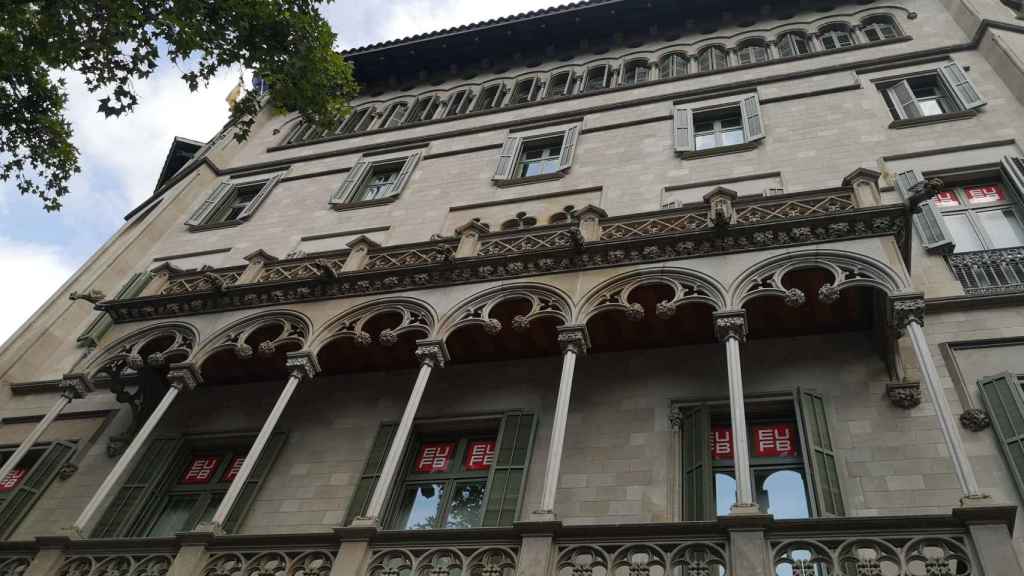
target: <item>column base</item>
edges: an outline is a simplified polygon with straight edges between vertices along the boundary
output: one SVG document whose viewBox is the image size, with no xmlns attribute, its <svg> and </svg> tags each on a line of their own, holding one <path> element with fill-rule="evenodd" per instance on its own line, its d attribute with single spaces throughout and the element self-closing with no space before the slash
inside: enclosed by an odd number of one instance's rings
<svg viewBox="0 0 1024 576">
<path fill-rule="evenodd" d="M 735 504 L 730 507 L 729 516 L 741 516 L 764 515 L 759 506 L 755 504 Z"/>
</svg>

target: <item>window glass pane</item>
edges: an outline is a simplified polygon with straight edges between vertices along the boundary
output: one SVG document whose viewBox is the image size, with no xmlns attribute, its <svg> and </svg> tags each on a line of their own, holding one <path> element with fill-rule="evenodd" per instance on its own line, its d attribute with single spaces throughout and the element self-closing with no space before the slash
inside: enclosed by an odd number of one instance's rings
<svg viewBox="0 0 1024 576">
<path fill-rule="evenodd" d="M 955 207 L 960 205 L 959 199 L 955 191 L 951 190 L 947 190 L 938 193 L 932 201 L 936 206 L 941 208 L 948 207 Z"/>
<path fill-rule="evenodd" d="M 959 214 L 948 214 L 944 216 L 946 225 L 949 229 L 955 243 L 955 252 L 968 252 L 981 250 L 985 248 L 970 222 L 968 216 L 964 212 Z"/>
<path fill-rule="evenodd" d="M 996 185 L 986 185 L 982 186 L 969 186 L 964 188 L 964 194 L 969 205 L 982 205 L 1005 201 L 1005 196 L 1001 187 Z"/>
<path fill-rule="evenodd" d="M 732 506 L 736 503 L 736 482 L 731 471 L 724 471 L 722 472 L 715 472 L 714 476 L 715 486 L 716 515 L 720 516 L 724 516 L 729 514 Z"/>
<path fill-rule="evenodd" d="M 552 173 L 558 171 L 560 164 L 559 160 L 561 152 L 562 138 L 559 139 L 530 142 L 524 144 L 516 172 L 518 177 L 526 177 Z"/>
<path fill-rule="evenodd" d="M 696 150 L 702 150 L 712 148 L 716 146 L 716 141 L 715 134 L 711 134 L 697 135 L 695 138 L 695 146 Z"/>
<path fill-rule="evenodd" d="M 773 515 L 777 519 L 798 519 L 809 518 L 809 513 L 805 480 L 801 471 L 793 470 L 754 470 L 754 476 L 756 491 L 756 499 L 762 510 Z"/>
<path fill-rule="evenodd" d="M 192 528 L 187 525 L 195 507 L 201 496 L 197 494 L 171 495 L 148 534 L 150 537 L 172 536 L 176 533 Z"/>
<path fill-rule="evenodd" d="M 742 128 L 734 128 L 732 129 L 727 129 L 722 132 L 722 145 L 725 146 L 740 144 L 744 143 L 744 134 Z"/>
<path fill-rule="evenodd" d="M 413 530 L 434 528 L 437 523 L 444 494 L 444 483 L 432 483 L 428 484 L 417 484 L 406 486 L 402 493 L 400 502 L 401 506 L 396 528 Z"/>
<path fill-rule="evenodd" d="M 1011 208 L 1002 210 L 989 210 L 977 213 L 981 226 L 986 232 L 992 243 L 992 248 L 1006 248 L 1024 245 L 1024 231 L 1019 220 Z"/>
<path fill-rule="evenodd" d="M 480 526 L 484 494 L 486 486 L 486 479 L 456 483 L 445 527 L 450 528 L 471 528 Z"/>
</svg>

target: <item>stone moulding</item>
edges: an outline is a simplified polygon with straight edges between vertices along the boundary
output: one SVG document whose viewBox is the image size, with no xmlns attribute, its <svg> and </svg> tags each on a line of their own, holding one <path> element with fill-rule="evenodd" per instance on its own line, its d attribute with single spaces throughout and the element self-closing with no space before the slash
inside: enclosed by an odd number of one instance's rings
<svg viewBox="0 0 1024 576">
<path fill-rule="evenodd" d="M 424 258 L 422 262 L 348 272 L 333 277 L 317 276 L 283 281 L 229 285 L 220 290 L 144 297 L 100 302 L 95 308 L 108 312 L 116 323 L 183 316 L 335 298 L 432 288 L 444 286 L 664 261 L 880 236 L 895 236 L 902 250 L 906 251 L 908 223 L 907 214 L 902 204 L 860 209 L 838 203 L 835 211 L 812 210 L 802 215 L 792 214 L 789 218 L 732 226 L 725 230 L 703 227 L 696 229 L 671 230 L 647 224 L 653 216 L 642 214 L 643 228 L 619 238 L 599 240 L 576 245 L 453 259 Z M 602 221 L 602 227 L 614 227 L 637 220 L 637 215 Z M 422 244 L 390 247 L 389 252 L 405 253 Z M 524 237 L 544 231 L 541 227 L 523 230 Z M 678 211 L 664 211 L 662 218 L 678 218 Z"/>
</svg>

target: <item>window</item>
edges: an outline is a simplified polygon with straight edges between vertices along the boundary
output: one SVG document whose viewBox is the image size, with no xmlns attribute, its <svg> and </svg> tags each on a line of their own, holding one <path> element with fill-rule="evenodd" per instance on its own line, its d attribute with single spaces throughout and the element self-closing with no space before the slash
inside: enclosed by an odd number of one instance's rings
<svg viewBox="0 0 1024 576">
<path fill-rule="evenodd" d="M 727 68 L 729 64 L 728 58 L 728 54 L 725 49 L 719 46 L 711 46 L 701 51 L 698 56 L 698 72 L 708 72 Z"/>
<path fill-rule="evenodd" d="M 222 224 L 240 223 L 250 217 L 267 197 L 283 174 L 278 174 L 268 179 L 254 180 L 239 182 L 223 182 L 204 201 L 186 222 L 186 226 L 193 227 L 208 226 Z"/>
<path fill-rule="evenodd" d="M 374 109 L 371 107 L 365 107 L 360 109 L 354 110 L 342 124 L 338 131 L 339 134 L 349 134 L 363 132 L 367 130 L 374 120 Z"/>
<path fill-rule="evenodd" d="M 510 101 L 511 105 L 527 103 L 535 100 L 539 92 L 540 84 L 536 78 L 529 78 L 518 81 L 515 86 Z"/>
<path fill-rule="evenodd" d="M 500 106 L 504 95 L 504 84 L 494 84 L 484 88 L 481 92 L 480 97 L 477 99 L 475 111 L 494 109 Z"/>
<path fill-rule="evenodd" d="M 610 66 L 606 65 L 599 65 L 587 69 L 583 90 L 585 92 L 603 89 L 609 85 L 610 73 Z"/>
<path fill-rule="evenodd" d="M 8 538 L 56 476 L 61 467 L 68 461 L 75 451 L 75 443 L 65 442 L 54 442 L 47 445 L 35 445 L 28 451 L 6 477 L 0 479 L 0 540 Z M 15 447 L 0 450 L 0 465 L 15 452 Z"/>
<path fill-rule="evenodd" d="M 685 55 L 681 53 L 670 53 L 661 57 L 658 64 L 659 79 L 680 77 L 686 75 L 688 63 Z"/>
<path fill-rule="evenodd" d="M 810 44 L 807 37 L 803 33 L 797 32 L 789 32 L 780 36 L 777 43 L 777 47 L 780 57 L 785 58 L 797 56 L 806 55 L 810 53 Z"/>
<path fill-rule="evenodd" d="M 1010 475 L 1020 495 L 1024 495 L 1024 438 L 1024 393 L 1021 386 L 1024 379 L 1021 374 L 1003 373 L 994 376 L 978 379 L 977 385 L 985 407 L 992 421 L 992 427 L 1004 457 L 1005 462 L 1011 473 Z"/>
<path fill-rule="evenodd" d="M 573 126 L 560 132 L 528 137 L 508 136 L 499 155 L 498 165 L 493 179 L 497 182 L 506 181 L 517 181 L 534 177 L 564 173 L 570 168 L 573 160 L 579 126 Z"/>
<path fill-rule="evenodd" d="M 210 521 L 233 480 L 241 467 L 248 449 L 247 445 L 203 449 L 195 446 L 184 459 L 170 470 L 169 486 L 156 504 L 153 518 L 147 522 L 140 535 L 150 537 L 161 537 L 172 536 L 177 532 L 194 530 L 200 523 Z"/>
<path fill-rule="evenodd" d="M 981 108 L 985 103 L 963 69 L 955 61 L 940 67 L 937 71 L 908 78 L 884 85 L 883 92 L 894 119 L 899 120 L 910 120 L 927 117 L 944 115 L 956 112 Z"/>
<path fill-rule="evenodd" d="M 440 104 L 440 98 L 434 95 L 419 98 L 414 104 L 404 121 L 405 124 L 411 124 L 419 122 L 431 120 L 435 115 Z"/>
<path fill-rule="evenodd" d="M 649 79 L 650 73 L 650 66 L 647 60 L 639 59 L 628 61 L 623 67 L 622 77 L 621 81 L 623 85 L 634 85 L 645 82 Z"/>
<path fill-rule="evenodd" d="M 674 112 L 675 149 L 681 153 L 689 153 L 750 143 L 764 138 L 764 133 L 759 104 L 756 96 L 749 96 L 737 104 L 704 110 L 693 111 L 677 105 Z"/>
<path fill-rule="evenodd" d="M 526 212 L 518 212 L 514 218 L 504 221 L 499 228 L 504 231 L 507 230 L 515 230 L 533 227 L 537 224 L 537 219 L 531 216 L 528 216 Z"/>
<path fill-rule="evenodd" d="M 854 45 L 854 41 L 851 28 L 844 24 L 834 24 L 821 29 L 819 33 L 819 38 L 823 48 L 827 51 Z"/>
<path fill-rule="evenodd" d="M 464 89 L 456 92 L 450 97 L 444 115 L 446 118 L 466 113 L 469 109 L 471 103 L 473 99 L 473 95 L 470 90 Z"/>
<path fill-rule="evenodd" d="M 349 172 L 346 178 L 330 199 L 330 205 L 335 206 L 366 202 L 382 201 L 399 197 L 423 153 L 415 152 L 406 158 L 375 161 L 359 160 Z"/>
<path fill-rule="evenodd" d="M 739 65 L 766 63 L 769 59 L 769 55 L 767 47 L 762 40 L 757 40 L 745 44 L 740 47 L 737 54 Z"/>
<path fill-rule="evenodd" d="M 843 514 L 844 508 L 835 454 L 832 445 L 827 408 L 823 397 L 811 391 L 798 390 L 793 400 L 765 400 L 746 403 L 747 427 L 753 497 L 763 512 L 773 514 L 776 519 L 794 519 Z M 680 408 L 680 428 L 682 451 L 683 520 L 688 521 L 710 520 L 719 515 L 727 515 L 736 500 L 736 486 L 732 431 L 727 402 Z"/>
<path fill-rule="evenodd" d="M 398 102 L 391 105 L 386 111 L 380 124 L 379 128 L 388 128 L 400 125 L 403 121 L 409 109 L 409 102 Z"/>
<path fill-rule="evenodd" d="M 866 39 L 871 42 L 875 42 L 898 37 L 900 32 L 892 18 L 887 16 L 874 16 L 865 20 L 862 25 L 862 31 Z"/>
<path fill-rule="evenodd" d="M 570 70 L 556 74 L 551 77 L 546 90 L 545 97 L 552 97 L 565 95 L 572 92 L 572 86 L 573 74 Z"/>
</svg>

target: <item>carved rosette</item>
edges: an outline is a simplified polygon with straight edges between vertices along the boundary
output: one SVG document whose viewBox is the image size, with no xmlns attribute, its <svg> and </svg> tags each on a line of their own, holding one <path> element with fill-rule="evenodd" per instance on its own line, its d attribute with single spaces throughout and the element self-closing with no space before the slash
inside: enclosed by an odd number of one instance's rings
<svg viewBox="0 0 1024 576">
<path fill-rule="evenodd" d="M 270 358 L 275 354 L 276 350 L 276 346 L 274 342 L 268 340 L 259 343 L 257 347 L 257 353 L 260 357 L 265 358 Z"/>
<path fill-rule="evenodd" d="M 800 290 L 796 288 L 791 288 L 785 291 L 784 301 L 787 306 L 793 308 L 798 308 L 804 305 L 806 301 L 806 295 Z"/>
<path fill-rule="evenodd" d="M 235 353 L 238 358 L 244 360 L 252 358 L 254 354 L 252 347 L 244 343 L 242 343 L 235 347 Z"/>
<path fill-rule="evenodd" d="M 64 375 L 61 380 L 60 385 L 61 395 L 70 400 L 79 399 L 83 398 L 93 391 L 94 387 L 85 374 L 77 373 L 70 373 Z"/>
<path fill-rule="evenodd" d="M 165 355 L 160 352 L 152 352 L 146 359 L 146 364 L 152 368 L 161 368 L 166 365 L 166 359 Z"/>
<path fill-rule="evenodd" d="M 977 408 L 972 408 L 964 411 L 959 418 L 963 427 L 974 432 L 979 432 L 991 427 L 991 418 L 985 410 Z"/>
<path fill-rule="evenodd" d="M 182 391 L 192 391 L 202 380 L 201 376 L 195 365 L 191 363 L 179 363 L 171 365 L 170 370 L 167 375 L 167 380 L 170 386 L 178 389 Z"/>
<path fill-rule="evenodd" d="M 840 290 L 835 286 L 829 283 L 825 283 L 818 291 L 818 300 L 825 304 L 831 304 L 837 301 L 840 296 Z"/>
<path fill-rule="evenodd" d="M 521 315 L 516 315 L 512 320 L 512 328 L 517 332 L 524 332 L 528 329 L 530 325 L 530 321 L 528 317 Z"/>
<path fill-rule="evenodd" d="M 645 316 L 645 311 L 642 306 L 638 303 L 633 302 L 629 304 L 627 309 L 625 311 L 625 315 L 627 319 L 631 321 L 638 322 L 642 320 Z"/>
<path fill-rule="evenodd" d="M 657 302 L 656 309 L 656 315 L 659 319 L 666 320 L 674 316 L 677 310 L 677 305 L 673 302 L 667 301 Z"/>
<path fill-rule="evenodd" d="M 920 405 L 922 400 L 922 396 L 920 384 L 916 382 L 900 382 L 887 384 L 887 395 L 893 405 L 905 409 L 911 409 Z"/>
<path fill-rule="evenodd" d="M 487 319 L 483 325 L 483 329 L 487 334 L 492 336 L 496 335 L 501 331 L 502 327 L 502 323 L 497 319 Z"/>
<path fill-rule="evenodd" d="M 741 343 L 746 341 L 747 331 L 746 313 L 743 309 L 738 311 L 716 312 L 714 316 L 715 328 L 715 332 L 718 340 L 724 343 L 733 337 Z"/>
<path fill-rule="evenodd" d="M 126 366 L 132 370 L 137 371 L 141 370 L 144 366 L 145 362 L 141 355 L 137 353 L 133 353 L 128 356 L 125 360 Z"/>
<path fill-rule="evenodd" d="M 565 326 L 559 326 L 557 339 L 560 347 L 563 353 L 572 352 L 577 355 L 585 354 L 589 350 L 590 346 L 589 335 L 585 325 L 569 325 Z"/>
<path fill-rule="evenodd" d="M 372 336 L 368 333 L 364 331 L 355 332 L 354 339 L 355 344 L 361 347 L 365 347 L 369 346 L 372 342 Z"/>
<path fill-rule="evenodd" d="M 902 330 L 912 323 L 916 323 L 923 327 L 924 323 L 925 305 L 925 301 L 923 297 L 920 293 L 913 293 L 893 297 L 891 302 L 892 306 L 892 315 L 893 321 L 896 327 Z"/>
<path fill-rule="evenodd" d="M 390 347 L 398 342 L 398 336 L 393 330 L 385 329 L 380 332 L 378 336 L 378 340 L 381 345 L 385 347 Z"/>
<path fill-rule="evenodd" d="M 449 359 L 448 351 L 443 340 L 421 340 L 418 345 L 415 351 L 415 355 L 418 361 L 423 365 L 428 365 L 432 367 L 443 367 Z"/>
<path fill-rule="evenodd" d="M 302 351 L 288 353 L 286 359 L 286 366 L 291 377 L 296 377 L 300 379 L 311 379 L 317 375 L 320 371 L 320 367 L 316 358 L 312 353 Z"/>
</svg>

